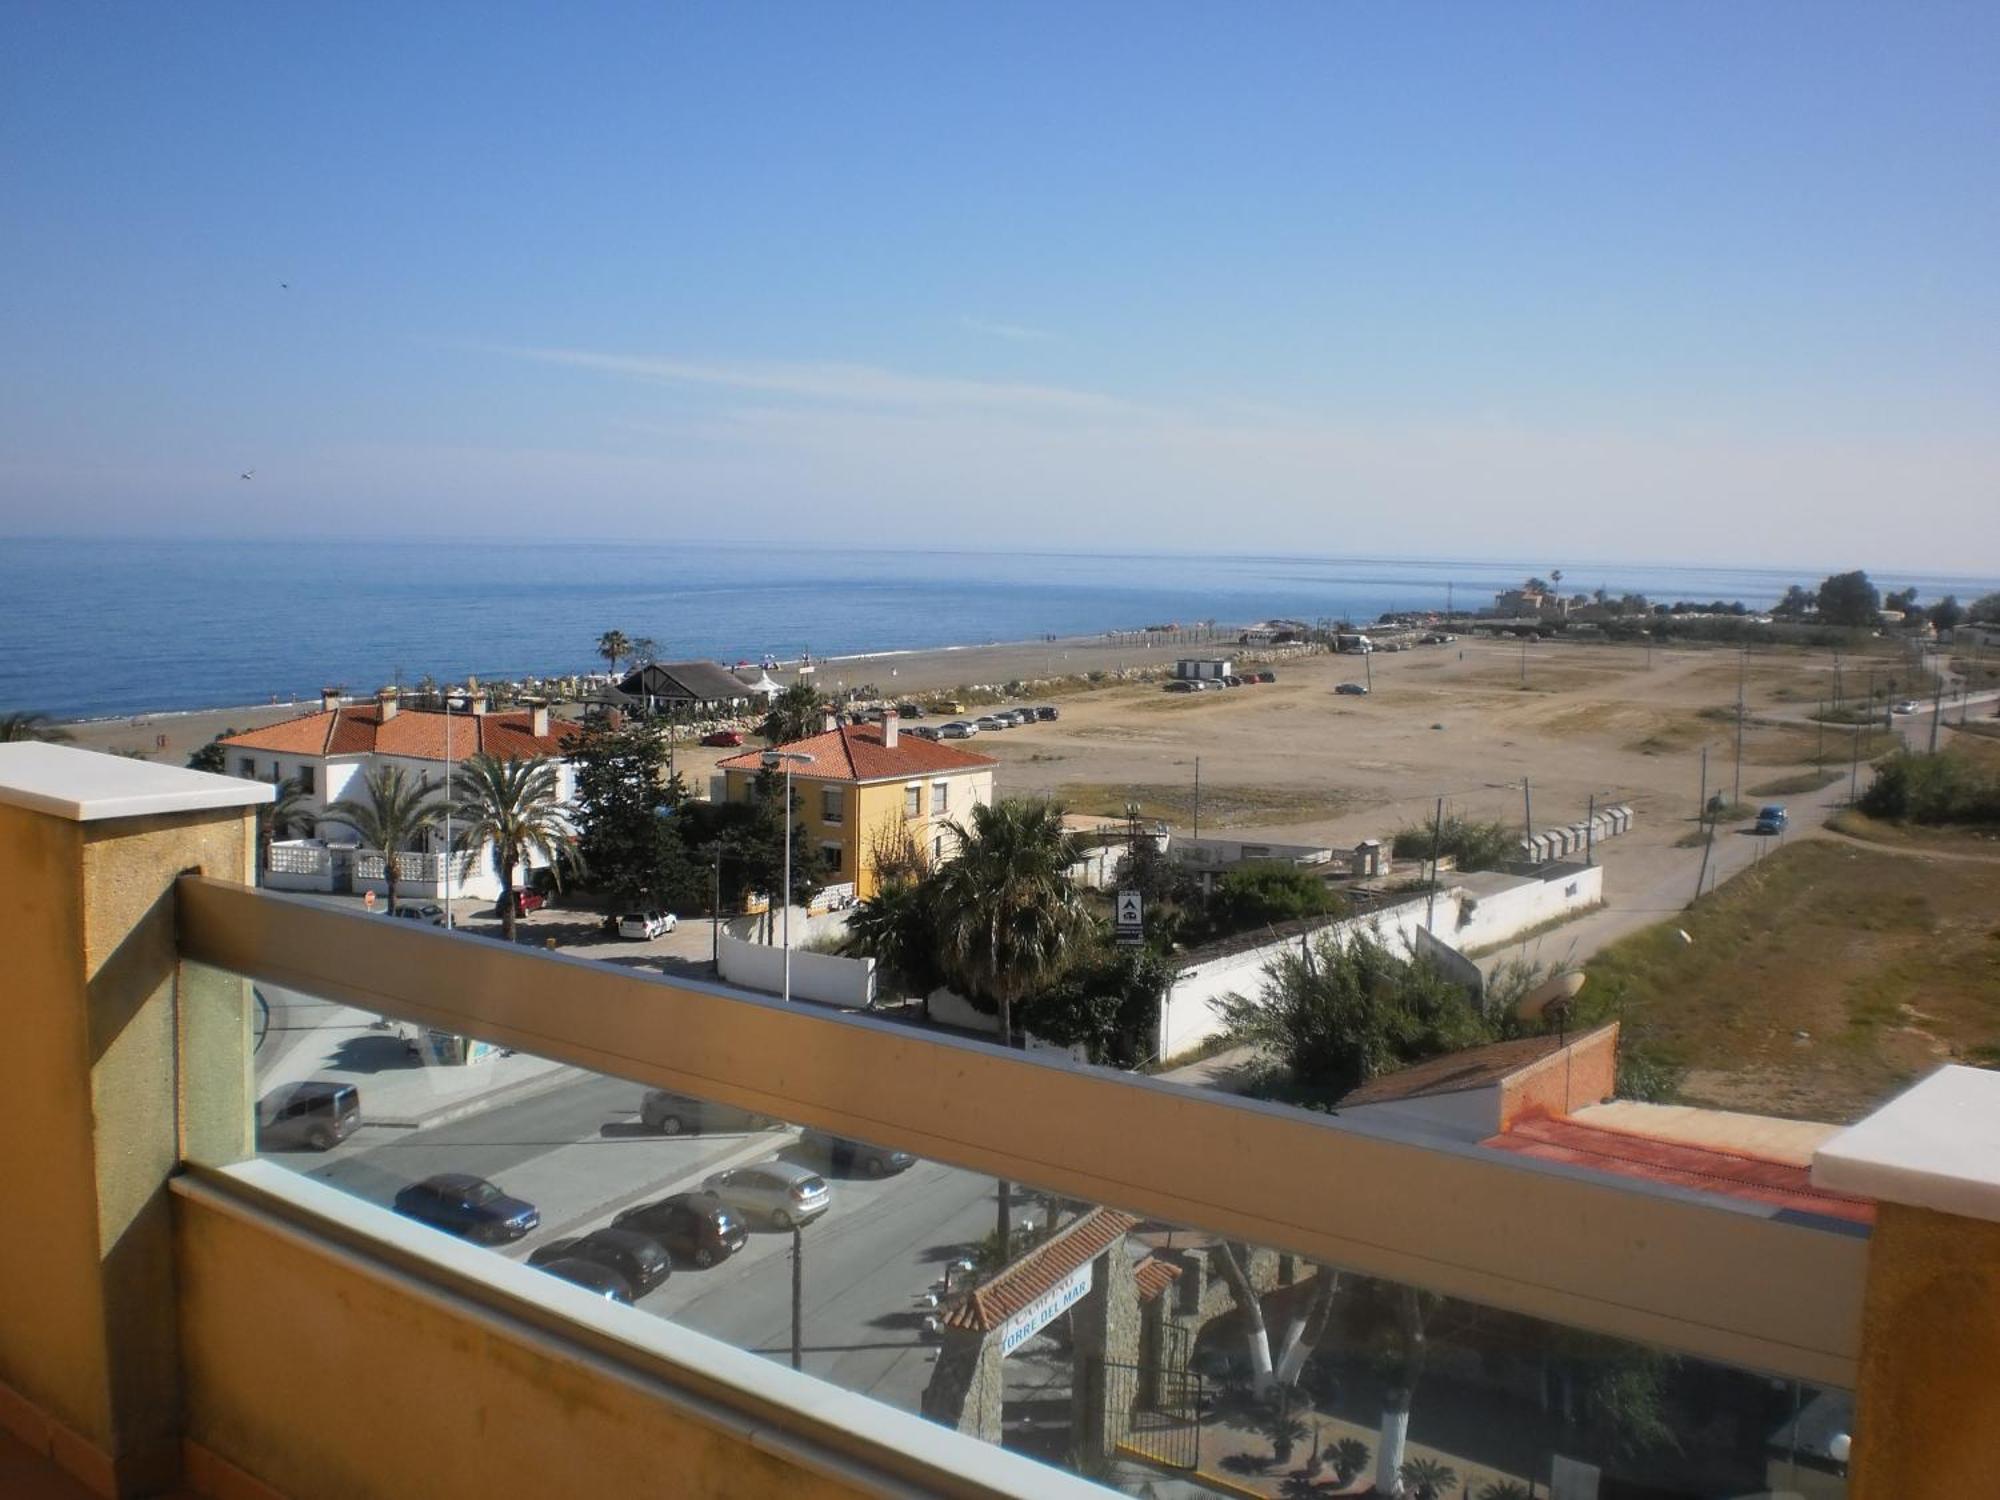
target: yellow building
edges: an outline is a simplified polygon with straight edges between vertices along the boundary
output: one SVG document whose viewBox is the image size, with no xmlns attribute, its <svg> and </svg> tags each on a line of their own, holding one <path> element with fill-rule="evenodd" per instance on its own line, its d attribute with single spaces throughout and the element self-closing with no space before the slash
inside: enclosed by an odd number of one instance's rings
<svg viewBox="0 0 2000 1500">
<path fill-rule="evenodd" d="M 991 757 L 902 733 L 893 714 L 883 724 L 843 725 L 830 720 L 824 732 L 776 748 L 785 755 L 810 757 L 790 763 L 800 820 L 825 857 L 828 884 L 853 883 L 856 900 L 867 900 L 878 889 L 877 862 L 908 839 L 932 861 L 946 860 L 954 853 L 946 824 L 967 819 L 973 806 L 993 801 L 995 762 Z M 767 751 L 751 751 L 720 761 L 726 801 L 750 799 Z"/>
</svg>

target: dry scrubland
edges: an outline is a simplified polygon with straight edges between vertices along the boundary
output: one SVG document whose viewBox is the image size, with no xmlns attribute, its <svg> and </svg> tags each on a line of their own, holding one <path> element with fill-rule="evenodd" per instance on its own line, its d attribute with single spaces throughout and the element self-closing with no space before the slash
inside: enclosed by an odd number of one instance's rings
<svg viewBox="0 0 2000 1500">
<path fill-rule="evenodd" d="M 1860 1118 L 1901 1087 L 1947 1060 L 2000 1065 L 2000 861 L 1922 858 L 1828 840 L 1793 843 L 1700 902 L 1680 919 L 1616 943 L 1587 964 L 1593 999 L 1619 998 L 1628 1028 L 1689 1069 L 1681 1094 L 1690 1103 L 1841 1122 Z"/>
</svg>

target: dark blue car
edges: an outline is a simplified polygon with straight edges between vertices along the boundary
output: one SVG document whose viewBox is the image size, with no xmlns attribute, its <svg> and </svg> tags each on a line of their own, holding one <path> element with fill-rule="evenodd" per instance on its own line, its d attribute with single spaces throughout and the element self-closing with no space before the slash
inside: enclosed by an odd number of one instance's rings
<svg viewBox="0 0 2000 1500">
<path fill-rule="evenodd" d="M 474 1175 L 453 1173 L 436 1175 L 403 1188 L 394 1198 L 394 1210 L 439 1230 L 481 1243 L 498 1243 L 518 1240 L 539 1226 L 539 1212 L 533 1205 L 508 1195 L 495 1185 Z"/>
</svg>

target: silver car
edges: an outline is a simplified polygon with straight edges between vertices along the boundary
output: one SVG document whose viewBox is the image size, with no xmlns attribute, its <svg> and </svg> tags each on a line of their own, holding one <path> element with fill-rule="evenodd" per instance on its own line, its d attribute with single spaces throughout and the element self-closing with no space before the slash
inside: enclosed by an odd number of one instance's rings
<svg viewBox="0 0 2000 1500">
<path fill-rule="evenodd" d="M 999 731 L 1014 727 L 1012 718 L 1004 718 L 996 714 L 983 716 L 976 721 L 976 727 L 983 732 Z"/>
<path fill-rule="evenodd" d="M 946 723 L 936 731 L 941 739 L 970 739 L 979 733 L 979 727 L 970 721 L 957 720 Z"/>
<path fill-rule="evenodd" d="M 720 1171 L 706 1178 L 701 1187 L 750 1220 L 761 1220 L 780 1230 L 812 1221 L 830 1208 L 831 1192 L 824 1178 L 809 1168 L 774 1158 L 754 1165 Z"/>
</svg>

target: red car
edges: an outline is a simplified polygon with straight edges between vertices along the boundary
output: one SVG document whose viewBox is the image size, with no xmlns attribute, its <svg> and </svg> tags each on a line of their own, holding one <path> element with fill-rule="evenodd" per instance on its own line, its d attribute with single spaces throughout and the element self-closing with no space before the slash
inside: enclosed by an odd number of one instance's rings
<svg viewBox="0 0 2000 1500">
<path fill-rule="evenodd" d="M 518 889 L 511 893 L 517 918 L 541 909 L 548 904 L 546 896 L 532 890 Z M 495 905 L 494 912 L 495 916 L 504 916 L 507 899 L 503 896 Z"/>
<path fill-rule="evenodd" d="M 709 747 L 731 748 L 743 746 L 746 738 L 741 732 L 732 730 L 718 730 L 707 735 L 700 741 L 701 745 Z"/>
</svg>

